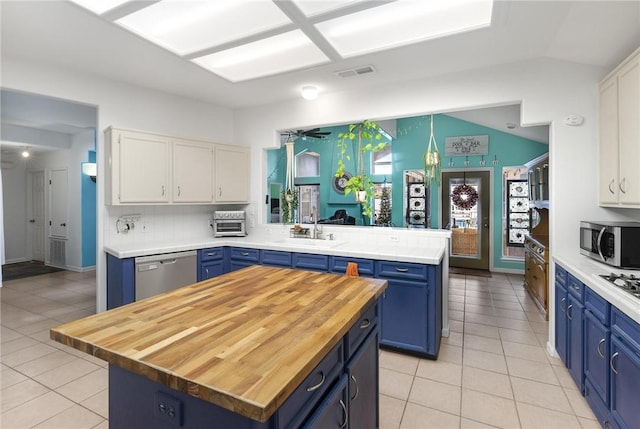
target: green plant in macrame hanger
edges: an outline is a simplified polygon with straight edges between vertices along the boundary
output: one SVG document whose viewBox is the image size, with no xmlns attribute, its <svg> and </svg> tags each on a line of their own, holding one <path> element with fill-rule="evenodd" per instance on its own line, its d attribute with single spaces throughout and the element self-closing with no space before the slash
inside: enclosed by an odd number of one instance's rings
<svg viewBox="0 0 640 429">
<path fill-rule="evenodd" d="M 343 177 L 346 167 L 345 160 L 350 161 L 351 157 L 347 152 L 351 142 L 357 168 L 357 174 L 348 179 L 345 185 L 345 195 L 354 194 L 357 202 L 361 203 L 362 215 L 371 218 L 372 214 L 371 199 L 374 195 L 374 182 L 365 174 L 364 157 L 367 152 L 377 152 L 386 146 L 386 142 L 380 142 L 382 136 L 379 125 L 374 121 L 365 120 L 356 124 L 349 124 L 347 132 L 339 133 L 337 146 L 340 151 L 340 156 L 338 160 L 338 166 L 334 177 Z M 354 141 L 357 141 L 357 147 L 353 147 Z M 374 141 L 378 141 L 377 145 Z"/>
<path fill-rule="evenodd" d="M 424 181 L 425 185 L 430 186 L 434 181 L 437 187 L 440 184 L 441 158 L 435 138 L 434 133 L 434 119 L 432 114 L 430 117 L 430 136 L 428 141 L 427 150 L 424 154 L 423 158 L 424 160 Z"/>
</svg>

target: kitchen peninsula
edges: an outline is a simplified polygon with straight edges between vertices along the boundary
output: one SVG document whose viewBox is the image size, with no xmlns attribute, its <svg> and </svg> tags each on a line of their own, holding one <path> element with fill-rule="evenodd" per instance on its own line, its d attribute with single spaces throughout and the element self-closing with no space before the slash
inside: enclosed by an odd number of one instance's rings
<svg viewBox="0 0 640 429">
<path fill-rule="evenodd" d="M 378 299 L 384 292 L 388 282 L 381 280 L 261 266 L 253 266 L 53 328 L 50 338 L 109 362 L 109 410 L 110 426 L 119 428 L 200 427 L 252 429 L 343 427 L 350 420 L 352 428 L 377 427 L 378 391 Z"/>
<path fill-rule="evenodd" d="M 200 281 L 252 265 L 271 266 L 340 274 L 344 274 L 349 263 L 357 264 L 360 276 L 384 279 L 390 284 L 381 301 L 380 343 L 382 347 L 433 359 L 438 357 L 441 336 L 448 336 L 447 290 L 448 280 L 448 259 L 450 231 L 400 228 L 342 227 L 323 226 L 323 237 L 333 236 L 333 240 L 289 238 L 290 225 L 271 225 L 265 228 L 253 228 L 247 237 L 231 237 L 217 238 L 202 236 L 197 238 L 161 241 L 147 241 L 131 240 L 104 246 L 107 253 L 107 307 L 111 309 L 134 301 L 136 292 L 135 258 L 193 250 L 197 251 L 197 266 L 192 267 Z"/>
</svg>

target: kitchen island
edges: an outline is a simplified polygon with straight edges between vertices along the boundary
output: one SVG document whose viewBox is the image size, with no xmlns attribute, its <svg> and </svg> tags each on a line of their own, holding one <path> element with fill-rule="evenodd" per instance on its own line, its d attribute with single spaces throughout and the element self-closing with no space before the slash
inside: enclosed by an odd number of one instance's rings
<svg viewBox="0 0 640 429">
<path fill-rule="evenodd" d="M 353 428 L 377 426 L 378 392 L 378 299 L 386 288 L 387 281 L 262 266 L 253 266 L 53 328 L 50 338 L 109 362 L 110 427 L 123 428 L 183 427 L 188 428 L 249 428 L 340 427 L 350 420 Z"/>
</svg>

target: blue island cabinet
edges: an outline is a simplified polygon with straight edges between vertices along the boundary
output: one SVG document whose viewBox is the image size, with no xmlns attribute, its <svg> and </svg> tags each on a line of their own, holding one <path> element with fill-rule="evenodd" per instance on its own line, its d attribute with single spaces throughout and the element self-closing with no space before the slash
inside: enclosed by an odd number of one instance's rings
<svg viewBox="0 0 640 429">
<path fill-rule="evenodd" d="M 427 265 L 410 263 L 383 261 L 376 261 L 376 277 L 388 281 L 388 286 L 382 297 L 381 332 L 380 343 L 383 347 L 400 350 L 428 358 L 436 359 L 439 351 L 442 327 L 442 282 L 441 265 Z"/>
<path fill-rule="evenodd" d="M 379 427 L 378 384 L 378 313 L 379 303 L 375 301 L 354 324 L 346 334 L 300 384 L 266 422 L 260 422 L 241 415 L 114 365 L 109 364 L 109 413 L 110 427 L 121 429 L 145 429 L 170 428 L 199 429 L 204 428 L 217 429 L 375 429 Z M 178 384 L 187 382 L 178 380 Z"/>
</svg>

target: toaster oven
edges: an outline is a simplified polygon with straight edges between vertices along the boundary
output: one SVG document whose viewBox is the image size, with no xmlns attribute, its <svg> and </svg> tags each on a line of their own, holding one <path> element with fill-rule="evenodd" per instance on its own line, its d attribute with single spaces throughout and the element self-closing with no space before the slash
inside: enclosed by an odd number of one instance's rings
<svg viewBox="0 0 640 429">
<path fill-rule="evenodd" d="M 246 228 L 246 216 L 244 211 L 215 211 L 212 220 L 212 225 L 214 237 L 245 236 L 247 235 Z"/>
</svg>

